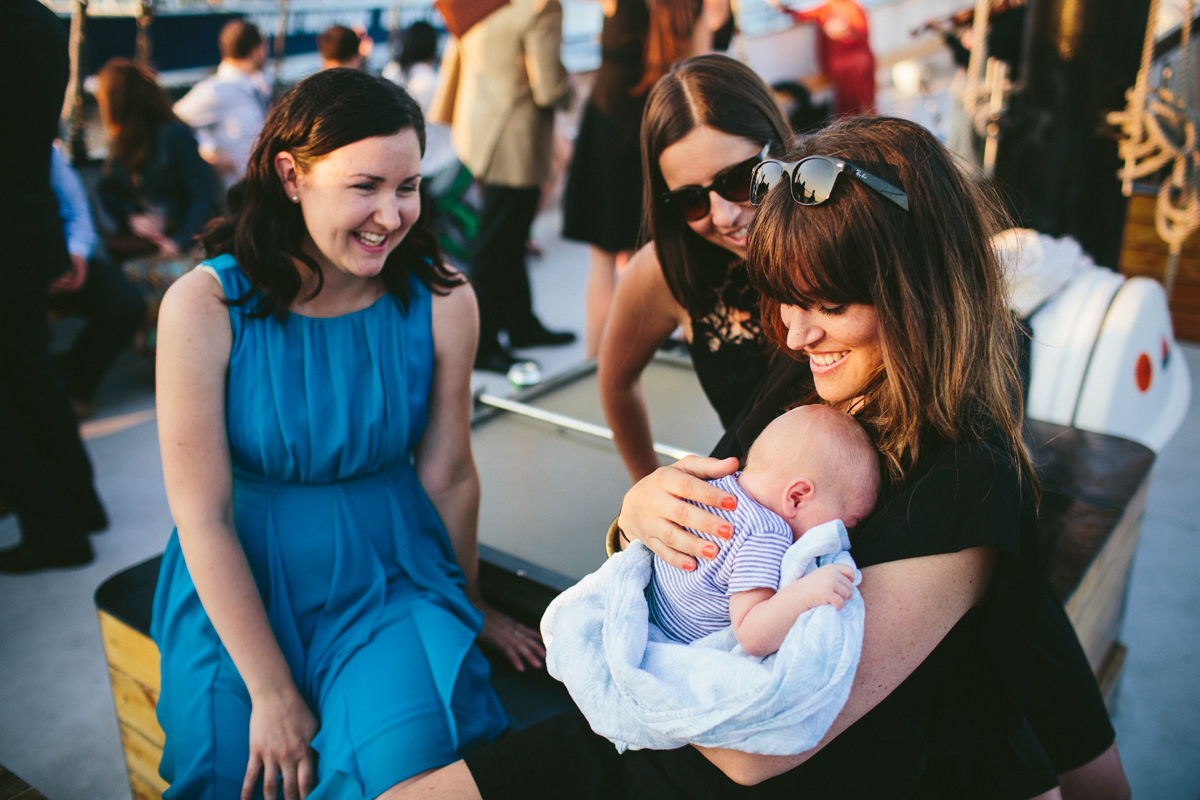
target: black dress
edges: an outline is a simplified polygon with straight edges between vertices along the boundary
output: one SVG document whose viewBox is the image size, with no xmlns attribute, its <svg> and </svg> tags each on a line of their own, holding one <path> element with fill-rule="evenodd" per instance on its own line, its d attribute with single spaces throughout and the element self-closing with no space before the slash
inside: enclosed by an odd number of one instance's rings
<svg viewBox="0 0 1200 800">
<path fill-rule="evenodd" d="M 762 329 L 759 313 L 759 293 L 751 286 L 744 262 L 737 262 L 730 266 L 724 281 L 711 289 L 707 310 L 702 314 L 691 314 L 692 338 L 689 349 L 696 374 L 709 402 L 717 412 L 723 427 L 728 428 L 745 406 L 766 373 L 770 359 L 770 350 Z"/>
<path fill-rule="evenodd" d="M 1015 462 L 1003 442 L 986 439 L 954 444 L 928 434 L 922 438 L 920 457 L 904 483 L 885 482 L 878 510 L 854 534 L 852 551 L 860 567 L 988 545 L 1000 554 L 986 596 L 957 623 L 921 665 L 886 698 L 805 764 L 753 787 L 737 786 L 691 746 L 669 751 L 631 751 L 618 755 L 611 743 L 593 733 L 577 710 L 562 714 L 495 743 L 465 759 L 485 800 L 513 797 L 646 798 L 794 798 L 798 797 L 879 798 L 1026 798 L 1054 787 L 1056 766 L 1025 719 L 1025 698 L 1038 663 L 1039 638 L 1062 644 L 1062 630 L 1040 624 L 1046 616 L 1034 497 L 1029 482 L 1017 473 Z M 783 358 L 767 375 L 751 403 L 713 455 L 742 455 L 760 431 L 780 410 L 812 394 L 808 365 Z"/>
<path fill-rule="evenodd" d="M 585 105 L 563 197 L 563 237 L 585 242 L 610 252 L 632 250 L 637 246 L 642 220 L 642 176 L 639 134 L 646 93 L 632 94 L 642 79 L 645 41 L 649 24 L 649 13 L 645 0 L 617 0 L 614 15 L 605 18 L 600 38 L 601 60 L 590 97 Z"/>
</svg>

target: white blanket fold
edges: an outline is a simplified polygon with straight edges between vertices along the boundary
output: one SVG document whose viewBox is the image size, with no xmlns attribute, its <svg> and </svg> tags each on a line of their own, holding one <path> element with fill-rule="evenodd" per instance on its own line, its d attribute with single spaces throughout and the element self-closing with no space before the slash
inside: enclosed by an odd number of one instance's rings
<svg viewBox="0 0 1200 800">
<path fill-rule="evenodd" d="M 638 541 L 551 602 L 541 622 L 550 675 L 563 682 L 594 730 L 612 741 L 622 753 L 626 748 L 671 749 L 690 744 L 777 755 L 800 753 L 818 744 L 847 699 L 861 652 L 864 620 L 864 603 L 857 589 L 841 611 L 825 604 L 800 615 L 777 653 L 761 659 L 744 654 L 730 627 L 687 645 L 672 641 L 650 621 L 645 591 L 651 576 L 652 553 Z M 786 553 L 781 570 L 781 587 L 827 563 L 843 563 L 854 567 L 846 531 L 839 519 L 809 529 Z M 862 579 L 856 568 L 855 585 Z"/>
</svg>

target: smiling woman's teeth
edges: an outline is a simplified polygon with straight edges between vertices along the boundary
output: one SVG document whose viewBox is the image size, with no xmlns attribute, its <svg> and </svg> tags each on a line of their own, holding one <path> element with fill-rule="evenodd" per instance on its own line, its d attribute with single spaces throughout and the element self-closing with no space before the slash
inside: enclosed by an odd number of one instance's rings
<svg viewBox="0 0 1200 800">
<path fill-rule="evenodd" d="M 837 353 L 810 353 L 809 356 L 812 362 L 818 366 L 830 366 L 843 358 L 846 352 L 839 352 Z"/>
<path fill-rule="evenodd" d="M 727 235 L 731 238 L 736 239 L 744 239 L 748 234 L 748 225 L 747 225 Z"/>
<path fill-rule="evenodd" d="M 363 231 L 356 231 L 353 235 L 365 244 L 373 247 L 381 245 L 387 238 L 386 234 L 380 234 Z"/>
</svg>

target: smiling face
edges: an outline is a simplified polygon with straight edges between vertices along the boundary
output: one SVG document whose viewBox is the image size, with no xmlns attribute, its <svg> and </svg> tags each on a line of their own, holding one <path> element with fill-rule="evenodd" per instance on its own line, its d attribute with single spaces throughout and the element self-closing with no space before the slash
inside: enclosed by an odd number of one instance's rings
<svg viewBox="0 0 1200 800">
<path fill-rule="evenodd" d="M 662 150 L 659 159 L 659 167 L 668 190 L 672 191 L 687 186 L 709 186 L 720 171 L 754 156 L 762 149 L 763 144 L 722 132 L 705 124 L 693 129 L 685 136 Z M 711 190 L 709 196 L 711 211 L 704 218 L 686 223 L 699 236 L 741 257 L 745 258 L 748 227 L 756 211 L 748 202 L 738 203 L 730 202 Z"/>
<path fill-rule="evenodd" d="M 315 163 L 307 172 L 298 173 L 290 153 L 279 153 L 276 163 L 285 192 L 299 203 L 307 228 L 303 248 L 322 268 L 327 280 L 340 274 L 350 278 L 374 278 L 380 273 L 388 256 L 408 233 L 420 214 L 420 146 L 415 130 L 408 128 L 391 135 L 366 138 L 337 149 Z"/>
<path fill-rule="evenodd" d="M 854 405 L 846 402 L 859 397 L 883 362 L 878 320 L 874 306 L 852 303 L 841 306 L 817 304 L 808 309 L 794 305 L 781 305 L 780 314 L 787 333 L 787 347 L 808 355 L 817 393 L 825 401 L 834 405 Z"/>
</svg>

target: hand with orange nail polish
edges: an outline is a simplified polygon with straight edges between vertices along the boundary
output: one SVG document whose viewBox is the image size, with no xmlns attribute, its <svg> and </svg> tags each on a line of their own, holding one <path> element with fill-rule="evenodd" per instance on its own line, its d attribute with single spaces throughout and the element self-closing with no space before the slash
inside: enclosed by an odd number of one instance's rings
<svg viewBox="0 0 1200 800">
<path fill-rule="evenodd" d="M 710 559 L 705 550 L 706 545 L 713 546 L 719 553 L 719 546 L 691 533 L 695 531 L 721 541 L 730 538 L 734 534 L 730 522 L 712 511 L 736 508 L 736 502 L 728 490 L 715 487 L 707 481 L 732 475 L 739 468 L 736 457 L 722 460 L 689 456 L 670 466 L 661 468 L 642 479 L 626 494 L 618 521 L 619 528 L 631 539 L 639 539 L 657 556 L 676 568 L 696 570 L 696 559 Z"/>
</svg>

